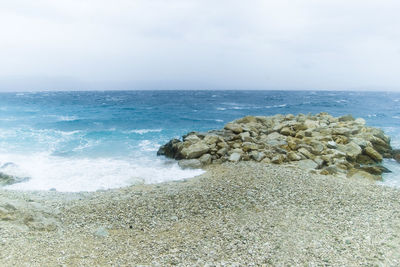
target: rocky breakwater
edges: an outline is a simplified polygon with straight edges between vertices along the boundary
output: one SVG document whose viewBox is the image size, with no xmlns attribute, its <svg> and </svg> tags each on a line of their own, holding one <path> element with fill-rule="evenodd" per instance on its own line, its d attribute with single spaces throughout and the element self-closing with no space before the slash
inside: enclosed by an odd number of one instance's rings
<svg viewBox="0 0 400 267">
<path fill-rule="evenodd" d="M 363 118 L 356 119 L 349 115 L 338 117 L 334 117 L 326 113 L 320 113 L 316 115 L 308 115 L 300 114 L 296 116 L 291 114 L 270 116 L 248 116 L 226 124 L 223 129 L 204 132 L 192 132 L 183 136 L 182 140 L 174 139 L 159 148 L 157 154 L 178 160 L 181 167 L 186 168 L 199 168 L 214 163 L 246 161 L 251 160 L 266 163 L 280 164 L 288 162 L 296 164 L 301 168 L 310 170 L 325 175 L 343 175 L 356 178 L 366 178 L 372 180 L 382 180 L 381 173 L 390 171 L 381 165 L 383 158 L 393 158 L 397 156 L 390 144 L 390 138 L 380 129 L 366 126 Z"/>
</svg>

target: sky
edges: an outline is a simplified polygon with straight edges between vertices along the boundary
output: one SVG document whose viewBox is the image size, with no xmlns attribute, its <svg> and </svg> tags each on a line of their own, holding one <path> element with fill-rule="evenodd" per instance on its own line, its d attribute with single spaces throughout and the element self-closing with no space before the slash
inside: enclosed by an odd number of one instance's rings
<svg viewBox="0 0 400 267">
<path fill-rule="evenodd" d="M 112 0 L 1 0 L 0 8 L 0 91 L 67 90 L 184 89 L 313 90 L 371 90 L 400 91 L 400 0 L 250 0 Z"/>
</svg>

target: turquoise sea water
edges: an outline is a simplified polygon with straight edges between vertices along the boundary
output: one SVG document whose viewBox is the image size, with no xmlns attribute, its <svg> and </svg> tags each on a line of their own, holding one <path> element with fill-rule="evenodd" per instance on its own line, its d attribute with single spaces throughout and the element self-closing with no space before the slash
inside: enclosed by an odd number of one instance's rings
<svg viewBox="0 0 400 267">
<path fill-rule="evenodd" d="M 392 138 L 392 145 L 400 149 L 400 93 L 370 92 L 284 91 L 112 91 L 78 92 L 63 92 L 0 93 L 0 172 L 32 178 L 27 182 L 13 185 L 7 188 L 26 190 L 47 190 L 54 188 L 60 191 L 88 191 L 125 186 L 136 183 L 151 183 L 191 177 L 200 173 L 200 170 L 182 170 L 172 161 L 157 157 L 156 152 L 159 146 L 174 137 L 178 137 L 190 131 L 204 131 L 222 127 L 227 122 L 246 115 L 273 115 L 277 113 L 288 114 L 328 112 L 336 116 L 347 114 L 364 118 L 368 125 L 380 127 Z M 400 186 L 400 168 L 394 161 L 386 160 L 384 164 L 394 172 L 385 176 L 385 184 Z"/>
</svg>

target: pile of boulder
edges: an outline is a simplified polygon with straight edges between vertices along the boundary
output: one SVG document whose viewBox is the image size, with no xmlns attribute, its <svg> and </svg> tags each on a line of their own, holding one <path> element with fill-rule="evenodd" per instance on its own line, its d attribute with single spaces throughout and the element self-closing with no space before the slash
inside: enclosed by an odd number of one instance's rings
<svg viewBox="0 0 400 267">
<path fill-rule="evenodd" d="M 250 160 L 267 163 L 280 164 L 287 162 L 294 163 L 304 169 L 309 169 L 324 175 L 332 174 L 345 175 L 349 177 L 360 177 L 375 180 L 381 180 L 382 173 L 390 171 L 381 165 L 383 158 L 395 158 L 399 156 L 398 151 L 392 149 L 389 138 L 381 129 L 365 126 L 365 120 L 361 118 L 356 119 L 349 115 L 334 117 L 326 113 L 321 113 L 314 115 L 308 115 L 300 114 L 296 116 L 291 114 L 285 115 L 280 114 L 268 117 L 264 116 L 248 116 L 226 124 L 223 129 L 204 132 L 192 132 L 183 136 L 182 140 L 172 139 L 158 150 L 157 155 L 161 155 L 178 160 L 181 168 L 199 168 L 214 163 L 246 161 Z"/>
</svg>

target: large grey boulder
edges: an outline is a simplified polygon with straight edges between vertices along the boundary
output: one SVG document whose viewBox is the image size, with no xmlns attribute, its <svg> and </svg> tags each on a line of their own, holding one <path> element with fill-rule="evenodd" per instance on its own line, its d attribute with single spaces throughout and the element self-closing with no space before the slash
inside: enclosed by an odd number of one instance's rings
<svg viewBox="0 0 400 267">
<path fill-rule="evenodd" d="M 196 159 L 183 159 L 178 162 L 178 165 L 183 169 L 197 169 L 202 167 L 202 164 L 200 160 Z"/>
<path fill-rule="evenodd" d="M 208 152 L 210 149 L 208 145 L 202 142 L 198 142 L 182 149 L 181 152 L 180 152 L 184 159 L 190 159 L 197 158 Z"/>
<path fill-rule="evenodd" d="M 360 146 L 353 142 L 351 142 L 345 145 L 338 145 L 338 150 L 344 153 L 346 153 L 346 156 L 352 160 L 355 161 L 357 158 L 362 152 L 362 150 Z"/>
</svg>

